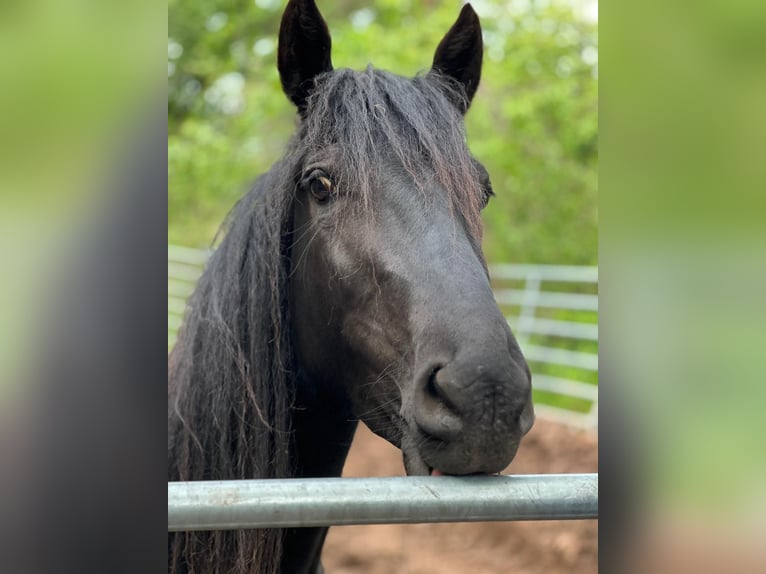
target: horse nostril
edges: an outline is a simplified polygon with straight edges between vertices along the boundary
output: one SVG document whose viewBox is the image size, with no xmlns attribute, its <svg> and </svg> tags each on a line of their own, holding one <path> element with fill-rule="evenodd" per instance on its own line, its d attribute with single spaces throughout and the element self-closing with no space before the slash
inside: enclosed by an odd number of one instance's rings
<svg viewBox="0 0 766 574">
<path fill-rule="evenodd" d="M 415 419 L 421 431 L 432 438 L 447 441 L 453 440 L 463 429 L 463 423 L 453 404 L 445 394 L 443 389 L 439 383 L 437 374 L 442 368 L 438 366 L 431 369 L 422 386 L 422 390 L 419 398 L 416 402 L 415 411 Z"/>
<path fill-rule="evenodd" d="M 535 421 L 535 414 L 531 396 L 519 417 L 519 424 L 522 436 L 526 435 L 532 427 Z"/>
<path fill-rule="evenodd" d="M 436 367 L 431 371 L 426 383 L 425 390 L 426 394 L 431 398 L 435 400 L 441 400 L 441 393 L 439 389 L 436 384 L 435 377 L 436 379 L 436 373 L 439 371 L 440 367 Z"/>
<path fill-rule="evenodd" d="M 431 372 L 426 382 L 425 391 L 427 398 L 446 407 L 451 410 L 455 411 L 456 407 L 452 400 L 447 395 L 443 387 L 437 379 L 437 375 L 440 371 L 442 367 L 435 367 Z"/>
</svg>

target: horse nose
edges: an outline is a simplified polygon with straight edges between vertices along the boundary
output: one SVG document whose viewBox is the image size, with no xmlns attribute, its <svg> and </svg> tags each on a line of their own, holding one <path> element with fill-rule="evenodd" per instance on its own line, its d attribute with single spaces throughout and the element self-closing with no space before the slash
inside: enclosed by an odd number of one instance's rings
<svg viewBox="0 0 766 574">
<path fill-rule="evenodd" d="M 534 413 L 531 406 L 530 383 L 526 368 L 517 367 L 510 359 L 500 360 L 484 357 L 474 357 L 467 360 L 454 360 L 444 365 L 437 365 L 427 370 L 419 383 L 420 391 L 416 407 L 416 421 L 426 433 L 442 439 L 452 438 L 461 432 L 466 422 L 483 423 L 491 428 L 519 426 L 523 437 L 534 422 Z"/>
<path fill-rule="evenodd" d="M 507 466 L 514 456 L 520 440 L 531 428 L 534 418 L 531 396 L 530 378 L 526 366 L 515 363 L 509 355 L 503 356 L 481 354 L 459 360 L 455 359 L 428 368 L 416 383 L 417 391 L 413 406 L 414 422 L 425 440 L 421 446 L 421 451 L 430 466 L 451 474 L 466 474 L 476 472 L 498 472 Z"/>
</svg>

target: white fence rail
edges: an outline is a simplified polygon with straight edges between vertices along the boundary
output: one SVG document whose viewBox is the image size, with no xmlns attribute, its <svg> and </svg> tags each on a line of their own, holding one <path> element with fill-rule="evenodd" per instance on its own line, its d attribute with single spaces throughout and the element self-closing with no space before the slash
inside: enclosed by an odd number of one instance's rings
<svg viewBox="0 0 766 574">
<path fill-rule="evenodd" d="M 489 267 L 497 302 L 503 310 L 533 371 L 533 387 L 536 392 L 535 402 L 538 415 L 581 427 L 597 427 L 598 380 L 598 268 L 593 266 L 508 264 L 497 264 Z"/>
<path fill-rule="evenodd" d="M 489 267 L 496 299 L 511 325 L 532 370 L 537 415 L 580 427 L 593 428 L 597 426 L 598 377 L 598 268 L 593 266 L 540 265 L 520 264 L 497 264 Z M 183 316 L 186 300 L 191 293 L 209 255 L 208 251 L 168 245 L 168 348 L 172 347 Z"/>
</svg>

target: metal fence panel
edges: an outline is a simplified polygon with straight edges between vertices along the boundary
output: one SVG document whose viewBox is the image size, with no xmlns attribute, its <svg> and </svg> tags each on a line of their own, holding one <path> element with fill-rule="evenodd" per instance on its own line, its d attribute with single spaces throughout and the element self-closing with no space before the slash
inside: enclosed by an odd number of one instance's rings
<svg viewBox="0 0 766 574">
<path fill-rule="evenodd" d="M 598 311 L 598 297 L 594 295 L 571 293 L 564 293 L 539 291 L 536 296 L 535 307 L 548 307 L 562 309 L 593 311 Z M 495 289 L 495 295 L 496 301 L 502 305 L 512 305 L 523 306 L 528 303 L 527 291 L 523 290 Z"/>
</svg>

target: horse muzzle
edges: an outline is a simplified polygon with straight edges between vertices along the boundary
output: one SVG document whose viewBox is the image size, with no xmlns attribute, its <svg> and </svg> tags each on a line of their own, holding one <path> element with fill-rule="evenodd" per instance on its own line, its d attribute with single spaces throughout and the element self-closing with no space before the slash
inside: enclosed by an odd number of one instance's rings
<svg viewBox="0 0 766 574">
<path fill-rule="evenodd" d="M 532 427 L 534 419 L 529 370 L 523 358 L 514 360 L 509 356 L 477 355 L 456 359 L 443 364 L 435 363 L 426 368 L 416 380 L 410 415 L 402 441 L 402 449 L 407 473 L 421 475 L 433 473 L 459 475 L 497 473 L 506 468 L 515 456 L 522 438 Z"/>
</svg>

